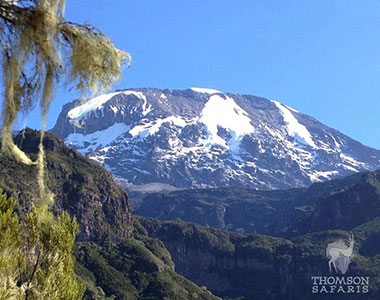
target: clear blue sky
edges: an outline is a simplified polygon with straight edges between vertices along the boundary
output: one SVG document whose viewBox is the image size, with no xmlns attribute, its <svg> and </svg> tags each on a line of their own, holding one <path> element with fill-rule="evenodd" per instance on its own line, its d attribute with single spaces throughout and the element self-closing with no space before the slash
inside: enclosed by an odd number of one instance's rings
<svg viewBox="0 0 380 300">
<path fill-rule="evenodd" d="M 109 36 L 119 48 L 129 51 L 133 57 L 132 67 L 125 70 L 123 79 L 115 88 L 141 87 L 184 88 L 195 86 L 214 88 L 227 92 L 251 94 L 281 101 L 370 146 L 380 149 L 380 1 L 376 0 L 307 0 L 245 0 L 190 0 L 133 0 L 67 0 L 66 18 L 76 22 L 87 22 L 99 28 Z M 76 95 L 60 91 L 54 101 L 49 119 L 49 127 L 53 125 L 63 103 L 71 101 Z M 27 125 L 37 127 L 39 123 L 34 112 L 27 120 Z"/>
</svg>

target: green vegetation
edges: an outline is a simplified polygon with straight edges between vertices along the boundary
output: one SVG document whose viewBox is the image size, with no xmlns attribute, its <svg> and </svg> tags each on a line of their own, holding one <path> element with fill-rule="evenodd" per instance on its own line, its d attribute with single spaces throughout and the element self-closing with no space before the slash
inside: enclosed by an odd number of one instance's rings
<svg viewBox="0 0 380 300">
<path fill-rule="evenodd" d="M 196 245 L 201 248 L 206 248 L 214 251 L 223 253 L 226 252 L 231 252 L 235 250 L 235 246 L 231 242 L 229 233 L 214 229 L 205 227 L 198 225 L 181 221 L 163 221 L 159 222 L 156 220 L 149 218 L 144 218 L 140 217 L 138 218 L 149 233 L 160 232 L 160 238 L 164 241 L 167 239 L 174 239 L 178 241 L 184 241 L 190 237 L 193 245 Z"/>
<path fill-rule="evenodd" d="M 55 195 L 55 201 L 51 209 L 55 215 L 65 211 L 76 217 L 80 227 L 78 239 L 82 240 L 90 240 L 96 242 L 102 242 L 106 241 L 117 242 L 129 237 L 132 230 L 128 197 L 124 191 L 116 185 L 110 174 L 97 163 L 82 156 L 77 152 L 64 145 L 63 141 L 47 132 L 44 139 L 47 167 L 46 182 L 49 188 Z M 4 155 L 0 155 L 0 185 L 9 194 L 13 196 L 21 212 L 30 211 L 32 203 L 38 200 L 39 196 L 36 190 L 38 190 L 37 173 L 36 168 L 18 163 L 14 158 Z M 15 143 L 32 158 L 37 156 L 40 133 L 34 130 L 26 129 L 15 137 Z"/>
<path fill-rule="evenodd" d="M 28 181 L 34 176 L 38 186 L 30 185 L 32 195 L 23 203 L 17 202 L 18 208 L 22 213 L 18 216 L 15 212 L 15 202 L 1 194 L 0 213 L 0 299 L 81 299 L 84 289 L 75 276 L 72 252 L 74 242 L 79 230 L 78 224 L 65 211 L 57 217 L 48 209 L 54 204 L 54 195 L 46 183 L 46 167 L 44 142 L 47 113 L 58 83 L 64 81 L 83 92 L 89 91 L 93 93 L 107 89 L 120 77 L 122 64 L 131 60 L 128 53 L 116 49 L 111 41 L 102 33 L 89 25 L 81 25 L 66 21 L 64 17 L 65 0 L 19 0 L 17 1 L 0 1 L 0 55 L 2 64 L 1 75 L 4 85 L 4 104 L 2 117 L 1 154 L 16 158 L 25 167 L 21 172 L 26 175 Z M 36 102 L 40 103 L 42 132 L 40 132 L 36 156 L 31 157 L 15 143 L 12 135 L 13 125 L 21 112 L 29 112 Z M 100 224 L 105 218 L 103 214 L 98 214 L 97 224 L 101 232 L 107 231 Z M 24 190 L 23 186 L 14 191 L 18 194 Z M 9 172 L 7 176 L 17 177 L 17 173 Z M 126 236 L 129 228 L 123 228 Z M 125 212 L 129 211 L 126 204 Z"/>
<path fill-rule="evenodd" d="M 151 236 L 161 239 L 171 253 L 177 269 L 190 280 L 206 285 L 217 295 L 227 299 L 320 299 L 310 293 L 311 284 L 310 280 L 311 276 L 327 276 L 331 274 L 328 267 L 326 252 L 327 244 L 340 239 L 347 241 L 349 233 L 353 233 L 355 237 L 354 255 L 348 271 L 347 276 L 370 276 L 369 294 L 356 298 L 345 294 L 346 299 L 377 299 L 380 292 L 380 219 L 376 218 L 349 231 L 339 230 L 329 230 L 316 232 L 296 237 L 290 240 L 258 234 L 246 234 L 222 231 L 180 221 L 161 221 L 139 217 L 140 222 Z M 323 299 L 335 299 L 336 294 Z"/>
<path fill-rule="evenodd" d="M 0 299 L 26 299 L 37 300 L 42 299 L 61 300 L 81 299 L 84 292 L 84 287 L 79 281 L 74 271 L 74 261 L 72 255 L 72 251 L 78 230 L 76 219 L 72 220 L 66 212 L 56 218 L 45 208 L 33 207 L 31 212 L 24 215 L 21 221 L 15 211 L 15 201 L 11 198 L 7 198 L 1 190 L 0 197 Z"/>
<path fill-rule="evenodd" d="M 184 299 L 217 299 L 208 290 L 227 299 L 310 299 L 310 277 L 316 275 L 330 275 L 325 252 L 327 244 L 338 239 L 347 240 L 348 230 L 312 230 L 289 239 L 258 234 L 249 234 L 223 231 L 180 221 L 159 221 L 152 219 L 131 217 L 128 197 L 113 181 L 111 175 L 94 162 L 90 161 L 64 145 L 62 141 L 50 134 L 46 134 L 44 141 L 47 161 L 47 185 L 56 195 L 56 200 L 51 209 L 57 217 L 65 210 L 77 218 L 81 230 L 74 248 L 74 268 L 84 289 L 84 299 L 166 299 L 171 300 Z M 15 267 L 25 254 L 25 248 L 20 248 L 28 235 L 19 235 L 19 230 L 27 234 L 26 222 L 31 222 L 31 213 L 37 209 L 42 217 L 46 213 L 55 225 L 61 218 L 51 219 L 50 212 L 32 206 L 37 192 L 36 168 L 19 164 L 14 158 L 2 155 L 0 159 L 0 183 L 9 195 L 14 195 L 15 200 L 2 201 L 0 248 L 2 253 L 1 273 L 3 277 L 13 273 L 13 284 L 16 290 L 22 287 L 28 272 L 21 273 Z M 344 217 L 351 220 L 349 232 L 355 235 L 354 256 L 347 275 L 370 276 L 370 293 L 366 299 L 378 299 L 380 288 L 380 222 L 378 217 L 372 218 L 377 212 L 375 197 L 368 199 L 367 195 L 374 195 L 370 185 L 364 182 L 363 188 L 354 190 L 360 193 L 360 209 L 349 209 Z M 15 143 L 33 159 L 38 154 L 39 132 L 27 129 L 15 138 Z M 289 194 L 287 199 L 292 199 L 290 192 L 277 192 L 271 201 L 280 207 L 296 202 L 282 200 L 282 195 Z M 225 201 L 224 194 L 233 202 L 235 191 L 224 190 L 214 195 Z M 331 210 L 330 214 L 317 214 L 318 220 L 322 221 L 334 216 L 336 212 Z M 49 229 L 51 240 L 62 231 Z M 330 184 L 328 196 L 340 194 L 330 192 L 337 186 Z M 273 192 L 256 192 L 268 198 Z M 21 253 L 10 256 L 2 249 L 11 249 L 12 253 Z M 352 202 L 338 199 L 349 208 Z M 246 190 L 236 194 L 249 196 Z M 188 280 L 206 286 L 201 288 Z M 51 269 L 45 268 L 44 278 Z M 365 177 L 360 177 L 355 181 L 360 182 Z M 69 238 L 63 233 L 63 241 Z M 64 224 L 71 228 L 67 219 Z M 344 179 L 339 187 L 346 185 Z M 15 206 L 19 217 L 13 212 Z M 10 235 L 20 238 L 10 239 Z M 295 197 L 301 197 L 297 191 Z"/>
<path fill-rule="evenodd" d="M 102 246 L 92 243 L 78 243 L 75 253 L 77 260 L 76 269 L 80 277 L 84 279 L 87 289 L 85 296 L 86 299 L 106 299 L 106 297 L 114 297 L 117 299 L 145 300 L 164 299 L 183 300 L 200 299 L 218 299 L 206 290 L 200 288 L 175 272 L 174 265 L 168 252 L 164 247 L 162 243 L 154 239 L 143 236 L 138 236 L 135 238 L 129 239 L 117 245 L 111 246 Z"/>
</svg>

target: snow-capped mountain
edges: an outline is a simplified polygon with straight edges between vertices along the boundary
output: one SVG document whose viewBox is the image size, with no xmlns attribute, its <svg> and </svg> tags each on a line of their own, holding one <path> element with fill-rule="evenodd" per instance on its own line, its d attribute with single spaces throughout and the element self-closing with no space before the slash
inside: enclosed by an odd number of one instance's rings
<svg viewBox="0 0 380 300">
<path fill-rule="evenodd" d="M 305 115 L 282 103 L 254 96 L 224 93 L 216 90 L 199 88 L 179 90 L 143 88 L 141 89 L 129 89 L 99 96 L 87 101 L 76 100 L 65 105 L 52 131 L 65 139 L 66 144 L 104 165 L 111 173 L 132 189 L 146 188 L 157 189 L 195 188 L 236 186 L 263 189 L 278 189 L 306 186 L 313 182 L 335 178 L 366 169 L 380 169 L 380 151 L 365 146 L 334 129 L 328 127 L 309 116 Z"/>
</svg>

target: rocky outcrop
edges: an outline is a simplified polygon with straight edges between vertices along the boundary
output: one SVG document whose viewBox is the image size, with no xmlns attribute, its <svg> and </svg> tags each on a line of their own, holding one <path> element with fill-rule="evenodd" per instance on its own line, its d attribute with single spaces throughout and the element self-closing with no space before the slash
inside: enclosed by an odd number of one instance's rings
<svg viewBox="0 0 380 300">
<path fill-rule="evenodd" d="M 57 214 L 64 209 L 77 218 L 80 228 L 79 241 L 107 242 L 115 243 L 123 240 L 131 235 L 132 230 L 131 211 L 128 197 L 125 191 L 115 184 L 111 175 L 97 163 L 84 157 L 76 151 L 67 147 L 60 139 L 51 134 L 46 134 L 44 141 L 46 153 L 46 181 L 48 186 L 55 195 L 55 201 L 53 209 Z M 29 210 L 31 203 L 39 199 L 37 180 L 37 171 L 35 166 L 22 165 L 13 158 L 2 154 L 0 158 L 0 187 L 15 198 L 19 204 L 19 210 Z M 15 139 L 16 144 L 35 159 L 38 151 L 39 132 L 29 129 L 19 132 Z"/>
<path fill-rule="evenodd" d="M 286 236 L 295 236 L 307 233 L 325 230 L 339 229 L 350 230 L 360 225 L 380 217 L 380 171 L 359 173 L 347 178 L 326 183 L 322 183 L 318 185 L 325 193 L 319 197 L 315 203 L 314 208 L 307 214 L 289 226 L 284 232 Z"/>
</svg>

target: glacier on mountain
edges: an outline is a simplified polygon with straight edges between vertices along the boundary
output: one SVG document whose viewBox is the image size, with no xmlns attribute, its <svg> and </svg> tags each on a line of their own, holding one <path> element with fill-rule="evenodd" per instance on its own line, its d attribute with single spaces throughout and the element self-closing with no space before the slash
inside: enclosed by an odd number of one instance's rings
<svg viewBox="0 0 380 300">
<path fill-rule="evenodd" d="M 212 95 L 202 109 L 199 121 L 205 125 L 207 129 L 208 135 L 206 139 L 206 145 L 212 145 L 217 144 L 230 149 L 235 153 L 238 151 L 240 141 L 244 136 L 255 132 L 254 128 L 248 115 L 242 108 L 238 106 L 232 98 L 224 95 Z M 227 141 L 218 135 L 218 127 L 226 129 L 231 134 L 231 138 Z"/>
<path fill-rule="evenodd" d="M 64 138 L 66 143 L 102 164 L 116 177 L 134 187 L 151 183 L 167 185 L 177 188 L 223 187 L 230 186 L 264 189 L 272 189 L 307 186 L 312 182 L 325 180 L 347 175 L 361 170 L 379 168 L 380 151 L 365 146 L 334 129 L 327 127 L 313 118 L 303 114 L 284 104 L 255 96 L 225 93 L 213 89 L 195 88 L 184 90 L 154 89 L 143 88 L 125 90 L 96 97 L 85 102 L 79 100 L 65 105 L 52 131 Z"/>
</svg>

